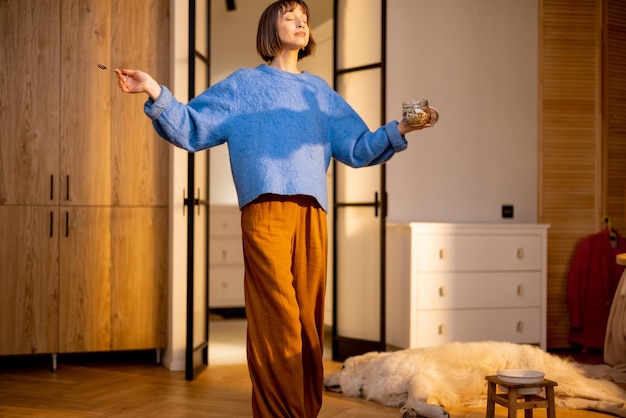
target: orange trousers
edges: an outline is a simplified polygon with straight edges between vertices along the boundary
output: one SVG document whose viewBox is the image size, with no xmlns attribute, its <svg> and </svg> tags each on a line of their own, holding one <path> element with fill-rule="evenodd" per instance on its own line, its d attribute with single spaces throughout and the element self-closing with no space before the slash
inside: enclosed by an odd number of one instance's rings
<svg viewBox="0 0 626 418">
<path fill-rule="evenodd" d="M 327 268 L 327 235 L 326 214 L 314 198 L 306 196 L 264 195 L 242 208 L 242 228 L 245 271 L 244 287 L 247 322 L 247 361 L 252 384 L 252 402 L 253 416 L 257 418 L 316 417 L 321 409 L 323 385 L 323 365 L 324 303 Z"/>
</svg>

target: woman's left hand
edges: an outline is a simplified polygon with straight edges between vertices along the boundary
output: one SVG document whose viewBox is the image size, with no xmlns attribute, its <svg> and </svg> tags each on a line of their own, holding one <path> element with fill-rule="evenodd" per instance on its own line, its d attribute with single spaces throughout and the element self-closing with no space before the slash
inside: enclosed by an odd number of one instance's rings
<svg viewBox="0 0 626 418">
<path fill-rule="evenodd" d="M 399 134 L 403 136 L 407 133 L 412 131 L 425 129 L 426 128 L 430 128 L 434 126 L 438 120 L 439 116 L 437 110 L 431 107 L 429 108 L 430 114 L 430 119 L 429 123 L 419 126 L 412 126 L 406 123 L 402 119 L 398 124 L 398 128 Z"/>
</svg>

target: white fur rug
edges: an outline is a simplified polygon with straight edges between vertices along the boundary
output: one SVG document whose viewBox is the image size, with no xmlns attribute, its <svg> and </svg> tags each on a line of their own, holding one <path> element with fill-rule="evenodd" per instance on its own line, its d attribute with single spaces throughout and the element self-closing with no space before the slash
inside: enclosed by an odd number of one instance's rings
<svg viewBox="0 0 626 418">
<path fill-rule="evenodd" d="M 528 369 L 544 371 L 546 378 L 557 382 L 555 389 L 555 404 L 560 408 L 595 410 L 626 418 L 626 393 L 614 383 L 597 377 L 607 377 L 606 368 L 596 367 L 589 376 L 579 364 L 548 353 L 535 346 L 503 342 L 485 341 L 484 342 L 452 343 L 434 347 L 411 349 L 385 353 L 373 352 L 347 359 L 340 370 L 327 376 L 324 381 L 325 388 L 330 391 L 341 392 L 347 396 L 362 397 L 385 405 L 399 407 L 403 417 L 416 417 L 439 418 L 448 416 L 446 409 L 465 406 L 486 406 L 487 383 L 485 377 L 504 369 Z"/>
</svg>

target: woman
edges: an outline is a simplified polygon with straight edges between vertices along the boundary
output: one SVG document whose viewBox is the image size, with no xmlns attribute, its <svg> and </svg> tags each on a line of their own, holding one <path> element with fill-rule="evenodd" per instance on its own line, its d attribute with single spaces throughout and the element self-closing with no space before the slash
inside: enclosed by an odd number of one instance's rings
<svg viewBox="0 0 626 418">
<path fill-rule="evenodd" d="M 269 5 L 260 18 L 257 36 L 257 50 L 266 63 L 255 68 L 238 70 L 185 105 L 177 101 L 169 90 L 141 71 L 123 70 L 118 73 L 121 91 L 132 93 L 146 92 L 149 97 L 144 109 L 160 135 L 173 144 L 193 152 L 226 143 L 240 206 L 245 268 L 244 283 L 247 321 L 247 359 L 253 389 L 252 408 L 255 417 L 316 417 L 321 407 L 323 374 L 322 350 L 324 322 L 323 318 L 327 263 L 327 208 L 326 172 L 332 157 L 352 167 L 362 167 L 382 163 L 408 146 L 404 134 L 417 128 L 393 121 L 372 132 L 350 106 L 319 77 L 298 70 L 298 60 L 313 53 L 315 45 L 310 33 L 308 5 L 302 0 L 281 0 Z"/>
</svg>

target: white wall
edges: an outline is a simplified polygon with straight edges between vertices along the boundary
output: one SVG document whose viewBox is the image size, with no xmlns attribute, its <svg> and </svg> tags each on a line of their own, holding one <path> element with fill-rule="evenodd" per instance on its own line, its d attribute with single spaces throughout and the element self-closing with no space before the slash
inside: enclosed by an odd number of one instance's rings
<svg viewBox="0 0 626 418">
<path fill-rule="evenodd" d="M 487 222 L 537 222 L 537 178 L 538 4 L 536 0 L 388 0 L 388 44 L 387 105 L 389 120 L 400 117 L 401 101 L 426 97 L 440 112 L 440 121 L 434 129 L 408 134 L 409 149 L 395 157 L 388 165 L 389 221 Z M 513 220 L 502 220 L 501 209 L 502 204 L 514 204 Z"/>
</svg>

